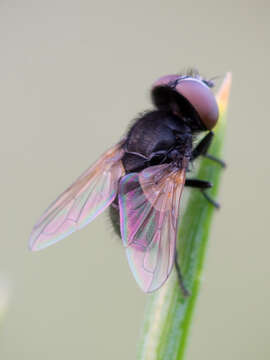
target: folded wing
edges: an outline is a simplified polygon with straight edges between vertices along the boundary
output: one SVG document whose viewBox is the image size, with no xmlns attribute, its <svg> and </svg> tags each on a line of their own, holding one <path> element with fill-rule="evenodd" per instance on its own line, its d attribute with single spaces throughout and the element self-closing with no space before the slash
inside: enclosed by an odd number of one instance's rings
<svg viewBox="0 0 270 360">
<path fill-rule="evenodd" d="M 173 169 L 167 164 L 149 167 L 140 173 L 132 173 L 125 176 L 121 179 L 119 186 L 120 221 L 122 238 L 126 251 L 130 267 L 140 287 L 146 292 L 151 292 L 158 289 L 166 280 L 170 274 L 174 263 L 178 221 L 179 204 L 183 187 L 185 180 L 185 170 Z"/>
</svg>

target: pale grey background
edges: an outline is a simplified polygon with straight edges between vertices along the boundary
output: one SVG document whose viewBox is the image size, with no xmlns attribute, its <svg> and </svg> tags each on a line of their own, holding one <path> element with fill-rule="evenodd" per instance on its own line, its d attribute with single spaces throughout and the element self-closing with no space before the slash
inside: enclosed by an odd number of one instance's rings
<svg viewBox="0 0 270 360">
<path fill-rule="evenodd" d="M 38 253 L 30 253 L 27 248 L 28 236 L 39 215 L 59 193 L 108 147 L 115 143 L 138 112 L 150 107 L 148 87 L 160 75 L 178 71 L 188 66 L 196 66 L 207 76 L 223 75 L 228 69 L 233 72 L 234 79 L 229 115 L 226 157 L 229 166 L 224 175 L 220 197 L 223 207 L 215 218 L 205 269 L 205 279 L 196 311 L 186 360 L 205 359 L 270 359 L 269 333 L 269 273 L 269 174 L 269 57 L 270 1 L 134 1 L 0 0 L 0 87 L 1 155 L 1 232 L 0 277 L 9 283 L 11 288 L 9 307 L 0 329 L 0 358 L 4 360 L 91 359 L 135 359 L 135 350 L 146 297 L 137 287 L 129 270 L 121 244 L 114 238 L 108 219 L 103 215 L 88 227 L 55 246 Z"/>
</svg>

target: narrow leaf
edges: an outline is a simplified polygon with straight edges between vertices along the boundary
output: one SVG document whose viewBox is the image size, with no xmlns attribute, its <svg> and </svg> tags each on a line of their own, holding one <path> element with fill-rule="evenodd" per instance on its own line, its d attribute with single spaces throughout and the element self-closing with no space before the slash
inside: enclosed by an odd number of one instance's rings
<svg viewBox="0 0 270 360">
<path fill-rule="evenodd" d="M 185 299 L 181 293 L 175 272 L 173 273 L 165 285 L 157 292 L 149 296 L 147 302 L 144 321 L 138 355 L 138 360 L 183 360 L 193 313 L 201 282 L 201 276 L 204 260 L 206 247 L 208 242 L 213 215 L 215 211 L 213 205 L 209 204 L 198 190 L 192 190 L 187 201 L 185 208 L 181 210 L 179 237 L 177 246 L 179 255 L 179 262 L 180 262 L 185 284 L 191 295 Z M 215 134 L 209 153 L 215 157 L 222 158 L 222 152 L 226 123 L 225 119 L 231 84 L 231 73 L 227 73 L 223 82 L 216 96 L 219 108 L 219 119 L 218 124 L 214 130 Z M 212 198 L 216 199 L 221 176 L 224 170 L 221 166 L 208 159 L 204 158 L 199 163 L 195 176 L 212 182 L 214 186 L 209 192 Z"/>
</svg>

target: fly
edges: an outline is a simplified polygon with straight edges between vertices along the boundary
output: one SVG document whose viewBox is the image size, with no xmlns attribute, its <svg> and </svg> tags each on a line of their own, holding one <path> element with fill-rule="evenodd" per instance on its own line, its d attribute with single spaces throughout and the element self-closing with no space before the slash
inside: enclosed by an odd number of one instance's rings
<svg viewBox="0 0 270 360">
<path fill-rule="evenodd" d="M 40 250 L 62 239 L 91 222 L 108 207 L 111 219 L 117 233 L 121 236 L 131 270 L 138 284 L 144 292 L 152 292 L 160 288 L 168 278 L 175 264 L 180 286 L 184 295 L 188 295 L 177 260 L 176 243 L 180 202 L 184 186 L 196 188 L 200 190 L 205 199 L 218 208 L 219 204 L 208 195 L 206 190 L 212 187 L 211 183 L 205 180 L 190 178 L 186 178 L 189 164 L 200 156 L 207 157 L 224 167 L 224 162 L 208 154 L 208 150 L 214 135 L 212 131 L 218 120 L 218 106 L 212 91 L 213 81 L 204 79 L 196 72 L 183 75 L 179 74 L 162 76 L 152 86 L 151 93 L 154 109 L 139 116 L 121 141 L 106 152 L 89 168 L 63 193 L 51 204 L 34 227 L 30 239 L 29 245 L 31 250 Z M 194 148 L 194 139 L 201 132 L 207 133 Z"/>
</svg>

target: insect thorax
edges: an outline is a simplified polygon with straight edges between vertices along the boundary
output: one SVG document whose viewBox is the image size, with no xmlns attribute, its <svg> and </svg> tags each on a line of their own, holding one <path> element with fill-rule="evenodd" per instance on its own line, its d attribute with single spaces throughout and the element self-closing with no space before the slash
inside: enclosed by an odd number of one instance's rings
<svg viewBox="0 0 270 360">
<path fill-rule="evenodd" d="M 157 110 L 146 113 L 136 121 L 130 129 L 128 133 L 127 139 L 124 145 L 125 154 L 122 160 L 125 169 L 127 173 L 140 171 L 145 168 L 154 165 L 165 163 L 169 163 L 176 160 L 181 165 L 182 158 L 190 158 L 192 147 L 192 134 L 190 128 L 178 117 L 169 112 Z"/>
</svg>

